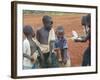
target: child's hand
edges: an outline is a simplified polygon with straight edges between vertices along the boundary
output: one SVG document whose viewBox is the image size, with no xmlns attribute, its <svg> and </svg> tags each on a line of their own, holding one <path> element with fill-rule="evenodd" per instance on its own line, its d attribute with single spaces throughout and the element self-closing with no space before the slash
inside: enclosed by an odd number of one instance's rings
<svg viewBox="0 0 100 80">
<path fill-rule="evenodd" d="M 32 56 L 31 57 L 32 61 L 31 59 L 32 63 L 35 63 L 37 59 L 38 54 L 36 53 L 38 52 L 34 52 Z"/>
<path fill-rule="evenodd" d="M 54 51 L 60 50 L 60 48 L 54 48 Z"/>
<path fill-rule="evenodd" d="M 34 63 L 34 59 L 35 58 L 31 57 L 31 62 Z"/>
</svg>

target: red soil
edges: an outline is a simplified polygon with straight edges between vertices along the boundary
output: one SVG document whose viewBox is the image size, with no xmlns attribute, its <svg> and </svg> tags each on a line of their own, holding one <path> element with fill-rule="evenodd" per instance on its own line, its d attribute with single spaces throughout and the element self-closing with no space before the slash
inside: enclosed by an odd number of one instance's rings
<svg viewBox="0 0 100 80">
<path fill-rule="evenodd" d="M 68 38 L 72 37 L 72 33 L 71 35 L 72 30 L 74 30 L 80 35 L 84 34 L 83 33 L 83 31 L 81 23 L 81 17 L 86 14 L 74 14 L 72 15 L 67 15 L 59 16 L 61 15 L 57 16 L 59 15 L 52 16 L 53 20 L 54 25 L 53 23 L 54 28 L 58 25 L 62 25 L 63 26 L 65 31 L 65 35 L 66 35 L 68 39 L 68 43 L 69 49 L 68 47 L 69 54 L 71 58 L 71 62 L 72 66 L 80 66 L 82 62 L 83 54 L 85 49 L 88 45 L 88 42 L 82 43 L 78 42 L 74 42 L 74 41 Z M 32 25 L 30 26 L 34 27 L 35 31 L 39 26 L 40 28 L 43 24 L 42 23 L 42 17 L 44 16 L 40 15 L 35 16 L 37 15 L 24 15 L 24 25 Z"/>
</svg>

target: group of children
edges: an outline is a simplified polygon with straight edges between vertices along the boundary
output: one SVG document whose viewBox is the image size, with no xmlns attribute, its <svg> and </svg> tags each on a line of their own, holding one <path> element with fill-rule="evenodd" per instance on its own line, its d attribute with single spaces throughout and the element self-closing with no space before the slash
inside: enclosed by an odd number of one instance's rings
<svg viewBox="0 0 100 80">
<path fill-rule="evenodd" d="M 35 33 L 35 32 L 32 27 L 32 26 L 27 25 L 23 27 L 23 32 L 25 37 L 23 43 L 23 69 L 27 69 L 42 68 L 56 67 L 60 67 L 59 63 L 60 64 L 66 65 L 68 58 L 68 54 L 67 52 L 68 48 L 67 39 L 64 33 L 64 29 L 63 26 L 57 26 L 56 30 L 54 31 L 52 26 L 53 22 L 51 17 L 46 15 L 42 17 L 44 18 L 42 19 L 43 23 L 44 26 L 39 30 Z M 89 38 L 90 34 L 89 33 L 91 32 L 87 31 L 88 32 L 85 37 L 80 40 L 78 39 L 73 40 L 76 42 L 81 41 L 79 42 L 84 42 Z M 90 54 L 89 50 L 91 49 L 86 49 L 88 50 L 84 53 Z M 90 61 L 89 60 L 85 62 L 84 61 L 83 59 L 84 64 L 89 61 L 89 63 L 86 63 L 90 65 Z M 85 59 L 89 57 L 90 59 L 89 55 L 88 57 L 85 57 Z M 90 26 L 89 24 L 88 26 Z M 53 39 L 50 39 L 51 38 Z"/>
<path fill-rule="evenodd" d="M 32 40 L 35 38 L 35 40 L 36 40 L 35 35 L 35 33 L 31 26 L 27 26 L 29 25 L 25 26 L 24 26 L 23 30 L 25 37 L 24 41 L 23 42 L 23 62 L 24 60 L 23 65 L 23 69 L 24 69 L 39 68 L 44 66 L 40 66 L 44 64 L 43 61 L 44 63 L 43 55 L 42 51 L 43 51 L 41 48 L 41 44 L 38 45 L 37 42 L 39 43 L 40 42 Z M 66 64 L 67 58 L 67 51 L 68 45 L 67 44 L 67 40 L 64 35 L 64 30 L 62 26 L 58 26 L 60 27 L 57 27 L 56 32 L 56 38 L 55 42 L 54 53 L 52 54 L 55 54 L 58 60 L 57 61 L 61 63 Z M 41 57 L 41 61 L 40 59 Z"/>
</svg>

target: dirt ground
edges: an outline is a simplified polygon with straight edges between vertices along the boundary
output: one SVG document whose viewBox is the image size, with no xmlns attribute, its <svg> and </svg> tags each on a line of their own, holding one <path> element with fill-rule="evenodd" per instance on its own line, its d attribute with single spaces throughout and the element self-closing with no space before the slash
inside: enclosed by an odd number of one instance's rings
<svg viewBox="0 0 100 80">
<path fill-rule="evenodd" d="M 72 36 L 72 30 L 74 30 L 80 35 L 84 34 L 83 33 L 83 31 L 81 23 L 81 17 L 86 14 L 70 14 L 72 15 L 68 14 L 70 15 L 62 15 L 64 16 L 60 15 L 55 15 L 53 16 L 52 14 L 53 22 L 53 27 L 55 28 L 58 26 L 56 25 L 61 25 L 63 26 L 65 31 L 65 35 L 67 36 L 68 40 L 67 39 L 68 43 L 68 51 L 71 58 L 71 62 L 72 66 L 80 66 L 82 62 L 83 54 L 85 49 L 88 45 L 88 42 L 83 43 L 77 42 L 75 42 L 69 38 L 73 37 Z M 25 26 L 26 25 L 30 25 L 36 30 L 41 27 L 42 27 L 43 23 L 42 25 L 42 19 L 43 15 L 37 15 L 27 14 L 29 15 L 25 15 L 23 16 L 24 22 L 23 20 Z"/>
</svg>

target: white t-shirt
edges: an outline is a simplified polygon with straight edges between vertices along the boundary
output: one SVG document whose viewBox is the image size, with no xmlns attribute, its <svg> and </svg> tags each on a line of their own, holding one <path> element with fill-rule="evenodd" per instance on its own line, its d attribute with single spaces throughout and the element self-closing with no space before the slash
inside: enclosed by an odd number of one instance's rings
<svg viewBox="0 0 100 80">
<path fill-rule="evenodd" d="M 23 41 L 23 53 L 28 55 L 31 56 L 31 53 L 30 44 L 27 38 Z M 23 66 L 25 67 L 32 68 L 32 64 L 30 60 L 31 59 L 28 59 L 25 57 L 23 57 Z"/>
</svg>

